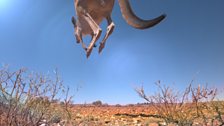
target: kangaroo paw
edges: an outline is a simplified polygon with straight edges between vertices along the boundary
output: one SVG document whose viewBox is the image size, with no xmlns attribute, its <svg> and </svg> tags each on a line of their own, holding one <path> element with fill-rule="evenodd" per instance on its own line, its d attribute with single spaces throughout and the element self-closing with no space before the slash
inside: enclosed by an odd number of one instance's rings
<svg viewBox="0 0 224 126">
<path fill-rule="evenodd" d="M 86 55 L 88 59 L 92 51 L 92 48 L 88 49 L 87 48 Z"/>
<path fill-rule="evenodd" d="M 105 46 L 105 44 L 101 43 L 100 42 L 99 52 L 100 54 Z"/>
</svg>

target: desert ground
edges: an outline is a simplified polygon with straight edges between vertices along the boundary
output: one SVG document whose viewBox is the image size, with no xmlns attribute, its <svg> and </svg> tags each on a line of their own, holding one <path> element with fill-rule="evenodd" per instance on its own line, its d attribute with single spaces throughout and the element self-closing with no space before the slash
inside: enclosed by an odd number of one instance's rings
<svg viewBox="0 0 224 126">
<path fill-rule="evenodd" d="M 75 112 L 75 119 L 79 125 L 91 125 L 89 126 L 97 125 L 116 126 L 156 126 L 160 123 L 162 123 L 162 119 L 156 118 L 155 113 L 155 111 L 153 111 L 153 108 L 146 105 L 123 105 L 125 106 L 117 105 L 104 105 L 100 106 L 88 105 L 75 105 L 73 111 L 74 114 Z"/>
<path fill-rule="evenodd" d="M 164 120 L 160 117 L 154 107 L 148 104 L 140 104 L 120 105 L 104 105 L 98 106 L 90 104 L 88 105 L 74 105 L 72 111 L 74 114 L 73 118 L 76 123 L 76 125 L 83 126 L 179 126 L 179 124 L 171 124 L 173 123 L 166 124 Z M 191 126 L 223 126 L 223 124 L 219 123 L 222 121 L 218 120 L 213 120 L 213 123 L 209 122 L 210 120 L 195 119 L 194 123 L 193 124 L 189 124 L 185 123 L 184 125 Z M 204 120 L 208 122 L 208 124 L 205 124 Z M 222 119 L 224 119 L 224 115 L 222 115 Z"/>
</svg>

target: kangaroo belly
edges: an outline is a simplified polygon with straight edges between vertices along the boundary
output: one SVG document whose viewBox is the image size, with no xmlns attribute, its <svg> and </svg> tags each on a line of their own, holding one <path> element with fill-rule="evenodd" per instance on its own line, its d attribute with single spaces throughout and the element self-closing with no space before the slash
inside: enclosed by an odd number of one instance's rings
<svg viewBox="0 0 224 126">
<path fill-rule="evenodd" d="M 86 13 L 86 12 L 90 14 L 94 21 L 98 24 L 100 24 L 104 18 L 105 18 L 111 14 L 114 4 L 114 0 L 78 0 L 76 4 L 76 11 L 81 11 L 85 13 Z"/>
<path fill-rule="evenodd" d="M 90 26 L 86 20 L 82 17 L 78 17 L 79 23 L 78 21 L 78 25 L 81 29 L 82 33 L 83 36 L 87 35 L 91 35 L 93 32 Z"/>
<path fill-rule="evenodd" d="M 99 25 L 102 21 L 102 20 L 108 16 L 110 16 L 114 5 L 114 0 L 77 0 L 75 6 L 76 6 L 76 10 L 79 22 L 79 26 L 81 27 L 83 35 L 90 34 L 92 34 L 92 30 L 88 23 L 87 22 L 83 17 L 84 16 L 83 13 L 89 13 L 91 17 L 95 22 L 95 23 Z"/>
</svg>

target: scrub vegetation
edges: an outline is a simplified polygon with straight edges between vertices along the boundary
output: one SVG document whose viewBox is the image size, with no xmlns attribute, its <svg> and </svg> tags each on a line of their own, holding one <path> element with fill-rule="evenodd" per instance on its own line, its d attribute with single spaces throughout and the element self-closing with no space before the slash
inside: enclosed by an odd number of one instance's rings
<svg viewBox="0 0 224 126">
<path fill-rule="evenodd" d="M 11 72 L 8 67 L 4 67 L 0 69 L 0 126 L 37 126 L 43 123 L 47 124 L 51 124 L 63 121 L 66 121 L 63 123 L 70 123 L 72 117 L 71 108 L 71 103 L 72 97 L 68 95 L 69 88 L 65 88 L 56 69 L 53 75 L 45 75 L 33 72 L 29 72 L 28 70 L 24 68 Z"/>
<path fill-rule="evenodd" d="M 89 104 L 73 104 L 72 101 L 73 97 L 69 95 L 69 88 L 65 87 L 56 69 L 52 74 L 43 74 L 31 72 L 24 68 L 12 72 L 8 67 L 2 67 L 0 70 L 0 125 L 3 126 L 79 126 L 125 126 L 129 125 L 134 126 L 158 126 L 162 125 L 169 126 L 224 126 L 224 103 L 222 93 L 216 88 L 210 88 L 207 86 L 193 86 L 193 80 L 183 91 L 179 91 L 169 86 L 162 85 L 159 80 L 156 84 L 158 91 L 151 95 L 147 95 L 143 87 L 134 89 L 138 95 L 146 101 L 145 103 L 132 104 L 126 105 L 109 105 L 99 100 L 97 100 Z"/>
</svg>

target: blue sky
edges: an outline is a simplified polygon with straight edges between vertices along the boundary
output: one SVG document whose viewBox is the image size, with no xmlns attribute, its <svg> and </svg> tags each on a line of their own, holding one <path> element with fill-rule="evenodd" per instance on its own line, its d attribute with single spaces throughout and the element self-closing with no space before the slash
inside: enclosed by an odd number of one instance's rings
<svg viewBox="0 0 224 126">
<path fill-rule="evenodd" d="M 141 18 L 148 19 L 155 17 L 163 13 L 167 13 L 167 18 L 158 25 L 150 29 L 144 30 L 138 30 L 133 28 L 126 24 L 121 15 L 117 1 L 116 2 L 112 16 L 116 26 L 114 32 L 108 40 L 102 54 L 98 55 L 98 48 L 94 49 L 92 54 L 89 59 L 86 59 L 85 53 L 80 44 L 77 44 L 73 35 L 74 30 L 71 21 L 71 17 L 75 14 L 72 0 L 0 0 L 0 64 L 9 64 L 14 70 L 24 66 L 30 70 L 45 73 L 58 68 L 65 83 L 74 89 L 81 86 L 78 92 L 74 91 L 75 97 L 74 99 L 75 103 L 89 103 L 93 101 L 98 100 L 111 104 L 126 104 L 131 103 L 144 102 L 134 91 L 134 87 L 139 87 L 143 85 L 148 93 L 151 94 L 156 91 L 154 83 L 158 80 L 161 80 L 162 84 L 170 85 L 180 90 L 187 86 L 192 79 L 195 78 L 195 84 L 207 84 L 211 86 L 219 87 L 223 88 L 224 82 L 224 15 L 223 0 L 217 0 L 213 1 L 209 0 L 186 0 L 188 1 L 172 0 L 168 1 L 162 0 L 131 0 L 131 4 L 136 14 Z M 104 34 L 106 30 L 106 21 L 101 24 Z M 83 40 L 89 41 L 88 36 Z"/>
</svg>

